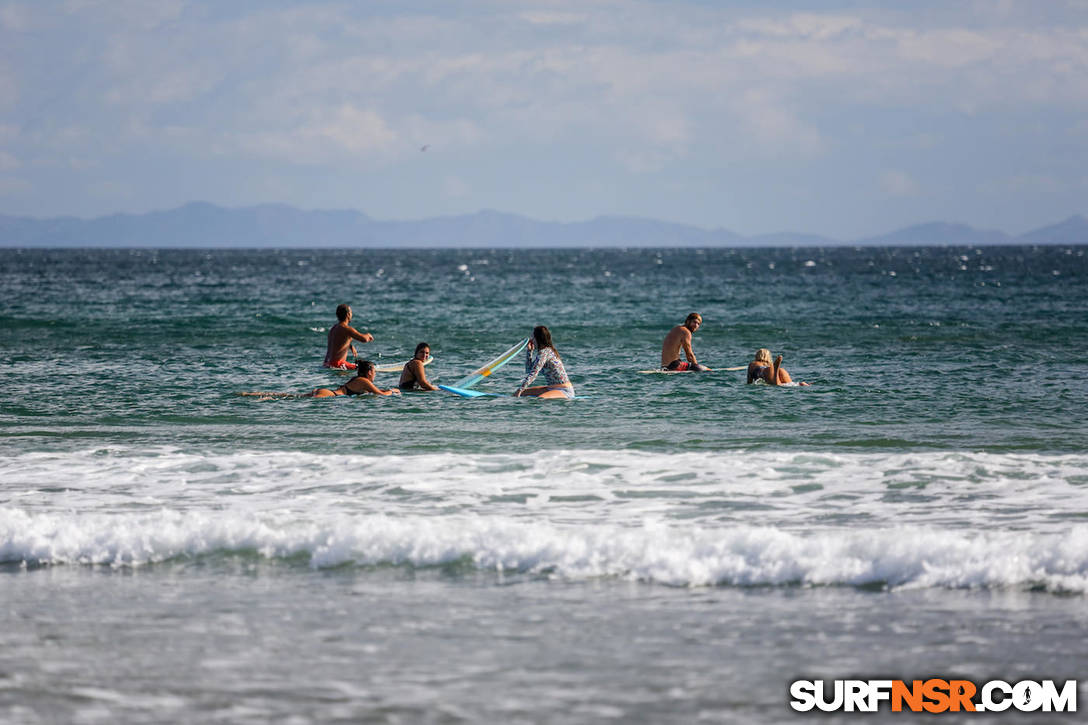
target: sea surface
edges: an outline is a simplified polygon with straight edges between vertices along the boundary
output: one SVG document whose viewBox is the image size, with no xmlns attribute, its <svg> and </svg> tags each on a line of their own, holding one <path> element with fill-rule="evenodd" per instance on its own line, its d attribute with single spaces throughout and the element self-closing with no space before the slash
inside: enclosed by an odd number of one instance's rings
<svg viewBox="0 0 1088 725">
<path fill-rule="evenodd" d="M 753 723 L 809 720 L 789 708 L 789 684 L 796 679 L 959 677 L 972 680 L 1079 679 L 1082 711 L 1088 700 L 1088 247 L 521 250 L 0 250 L 0 723 Z M 420 393 L 388 398 L 258 399 L 240 391 L 297 392 L 341 385 L 350 375 L 320 368 L 336 305 L 344 301 L 355 309 L 354 325 L 376 338 L 358 351 L 381 365 L 407 360 L 420 340 L 431 344 L 431 379 L 450 384 L 543 324 L 549 328 L 581 398 L 558 401 Z M 664 334 L 694 310 L 705 318 L 693 341 L 700 362 L 720 368 L 744 365 L 764 346 L 809 387 L 746 386 L 743 372 L 655 375 Z M 524 372 L 515 361 L 477 388 L 509 394 Z M 829 715 L 820 721 L 917 721 L 916 715 Z M 1078 716 L 1035 713 L 991 718 L 1003 722 L 1065 722 Z M 984 722 L 992 716 L 945 716 L 941 722 Z"/>
</svg>

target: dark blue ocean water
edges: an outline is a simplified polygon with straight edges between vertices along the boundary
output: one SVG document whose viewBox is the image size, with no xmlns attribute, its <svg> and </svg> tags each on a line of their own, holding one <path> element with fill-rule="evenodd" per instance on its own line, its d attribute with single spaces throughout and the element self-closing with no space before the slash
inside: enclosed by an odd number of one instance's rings
<svg viewBox="0 0 1088 725">
<path fill-rule="evenodd" d="M 0 720 L 14 722 L 695 722 L 749 722 L 789 720 L 788 683 L 804 676 L 1084 677 L 1085 592 L 1088 588 L 1088 247 L 941 248 L 522 250 L 0 250 Z M 329 400 L 241 398 L 243 391 L 303 392 L 346 382 L 347 374 L 321 369 L 326 333 L 341 302 L 353 305 L 356 326 L 376 336 L 359 354 L 382 364 L 406 360 L 419 340 L 431 344 L 436 382 L 452 382 L 545 323 L 581 397 L 573 401 L 463 399 L 443 393 Z M 693 310 L 705 318 L 693 341 L 700 361 L 717 368 L 745 365 L 757 348 L 768 347 L 806 388 L 746 386 L 743 372 L 678 375 L 640 374 L 658 365 L 662 336 Z M 478 387 L 508 394 L 523 372 L 513 362 Z"/>
<path fill-rule="evenodd" d="M 546 448 L 600 447 L 665 451 L 800 447 L 804 449 L 1082 451 L 1087 440 L 1082 407 L 1088 396 L 1088 264 L 1084 248 L 983 248 L 743 250 L 425 251 L 12 251 L 1 251 L 0 362 L 6 377 L 2 423 L 16 452 L 55 439 L 92 441 L 321 450 L 341 428 L 343 419 L 380 411 L 382 434 L 348 444 L 351 450 L 505 452 L 513 445 Z M 464 406 L 453 400 L 418 400 L 330 409 L 304 402 L 263 405 L 230 397 L 240 390 L 302 391 L 343 381 L 317 368 L 336 304 L 353 304 L 356 325 L 376 336 L 360 353 L 385 363 L 409 358 L 416 342 L 429 341 L 436 357 L 431 376 L 450 383 L 522 337 L 536 324 L 548 324 L 577 386 L 593 402 L 557 409 Z M 662 336 L 693 309 L 705 317 L 694 343 L 701 361 L 720 367 L 744 365 L 760 346 L 782 355 L 791 374 L 814 384 L 803 392 L 746 388 L 742 372 L 703 376 L 644 376 L 636 371 L 657 366 Z M 511 391 L 521 373 L 516 363 L 482 388 Z M 562 415 L 543 435 L 533 418 Z M 447 415 L 467 421 L 451 426 Z"/>
</svg>

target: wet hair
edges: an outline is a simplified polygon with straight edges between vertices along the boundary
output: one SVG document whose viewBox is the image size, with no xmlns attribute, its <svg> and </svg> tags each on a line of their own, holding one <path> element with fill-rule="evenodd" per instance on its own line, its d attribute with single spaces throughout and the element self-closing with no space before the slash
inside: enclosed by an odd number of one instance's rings
<svg viewBox="0 0 1088 725">
<path fill-rule="evenodd" d="M 685 325 L 697 319 L 701 324 L 702 318 L 700 314 L 696 312 L 692 312 L 687 316 L 685 320 Z"/>
<path fill-rule="evenodd" d="M 533 328 L 533 337 L 538 351 L 549 346 L 558 356 L 558 352 L 553 345 L 550 332 L 546 326 L 540 325 Z"/>
<path fill-rule="evenodd" d="M 339 321 L 343 322 L 347 320 L 348 314 L 350 307 L 346 304 L 340 304 L 336 309 L 336 315 Z"/>
<path fill-rule="evenodd" d="M 414 355 L 418 355 L 421 350 L 425 348 L 430 348 L 430 345 L 426 342 L 419 342 L 415 348 Z"/>
<path fill-rule="evenodd" d="M 356 373 L 358 377 L 365 377 L 367 373 L 375 369 L 375 366 L 373 362 L 369 360 L 364 360 L 357 363 L 357 371 Z"/>
<path fill-rule="evenodd" d="M 761 348 L 756 351 L 754 359 L 756 361 L 770 363 L 771 361 L 771 354 L 769 350 L 765 348 Z"/>
</svg>

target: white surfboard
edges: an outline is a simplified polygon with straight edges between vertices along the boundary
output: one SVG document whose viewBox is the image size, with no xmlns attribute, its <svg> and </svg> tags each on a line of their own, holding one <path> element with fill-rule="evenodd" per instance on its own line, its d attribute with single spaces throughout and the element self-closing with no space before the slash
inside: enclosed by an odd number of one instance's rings
<svg viewBox="0 0 1088 725">
<path fill-rule="evenodd" d="M 527 346 L 530 338 L 525 338 L 514 345 L 495 358 L 448 387 L 460 389 L 470 389 L 485 378 L 489 376 L 511 360 Z"/>
<path fill-rule="evenodd" d="M 665 374 L 667 375 L 689 373 L 710 373 L 726 371 L 737 371 L 747 369 L 747 365 L 723 368 L 712 368 L 708 370 L 667 370 L 662 368 L 646 370 L 639 370 L 638 373 L 643 374 Z"/>
<path fill-rule="evenodd" d="M 411 361 L 407 361 L 397 364 L 392 364 L 377 366 L 375 367 L 375 371 L 379 373 L 388 373 L 401 372 L 406 364 Z M 429 365 L 434 359 L 433 355 L 429 355 L 423 362 L 424 366 Z"/>
</svg>

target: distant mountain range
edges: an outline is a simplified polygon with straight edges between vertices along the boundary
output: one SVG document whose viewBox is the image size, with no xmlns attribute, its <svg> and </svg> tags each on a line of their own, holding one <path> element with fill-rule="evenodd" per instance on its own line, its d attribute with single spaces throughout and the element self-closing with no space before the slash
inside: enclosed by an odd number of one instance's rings
<svg viewBox="0 0 1088 725">
<path fill-rule="evenodd" d="M 277 204 L 231 209 L 196 201 L 172 210 L 135 215 L 118 214 L 86 220 L 72 217 L 41 219 L 0 215 L 0 247 L 520 247 L 631 246 L 654 247 L 833 246 L 854 245 L 877 246 L 1041 244 L 1088 244 L 1088 218 L 1077 215 L 1057 224 L 1016 236 L 999 231 L 977 229 L 966 225 L 937 222 L 913 226 L 876 237 L 843 241 L 815 235 L 789 232 L 747 237 L 725 229 L 711 229 L 636 217 L 606 216 L 575 223 L 546 222 L 493 211 L 412 221 L 380 221 L 354 210 L 308 211 Z"/>
</svg>

